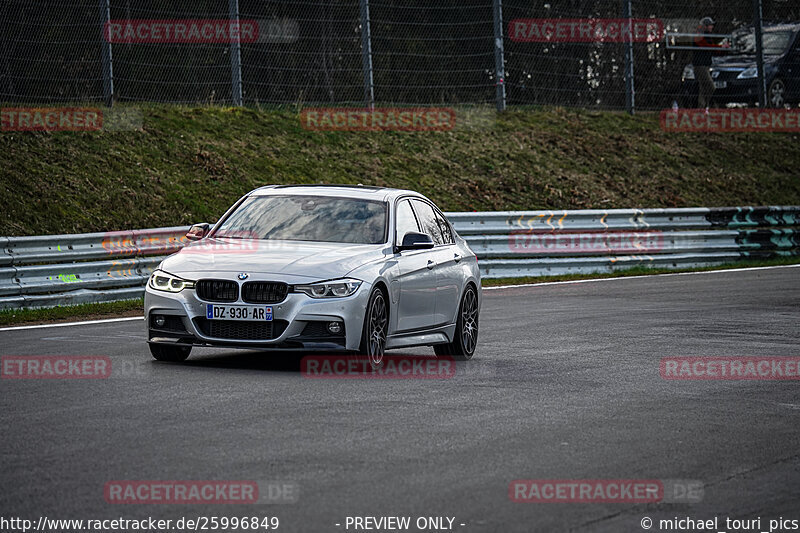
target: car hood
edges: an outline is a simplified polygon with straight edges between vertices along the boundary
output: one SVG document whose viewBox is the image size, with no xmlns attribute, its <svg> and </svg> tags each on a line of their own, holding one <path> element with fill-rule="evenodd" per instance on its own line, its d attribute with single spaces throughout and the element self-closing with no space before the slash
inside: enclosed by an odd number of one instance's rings
<svg viewBox="0 0 800 533">
<path fill-rule="evenodd" d="M 291 281 L 296 278 L 319 281 L 343 277 L 356 268 L 370 262 L 383 258 L 386 245 L 358 245 L 338 243 L 319 243 L 213 238 L 208 238 L 188 245 L 179 252 L 164 260 L 160 268 L 167 272 L 190 279 L 229 274 L 248 273 L 252 279 L 258 279 L 265 275 L 280 276 L 280 280 Z"/>
</svg>

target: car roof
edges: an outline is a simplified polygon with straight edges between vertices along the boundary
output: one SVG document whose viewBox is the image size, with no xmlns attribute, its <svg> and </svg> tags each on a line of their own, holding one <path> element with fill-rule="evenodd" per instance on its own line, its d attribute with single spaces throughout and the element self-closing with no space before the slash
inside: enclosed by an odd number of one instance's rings
<svg viewBox="0 0 800 533">
<path fill-rule="evenodd" d="M 763 23 L 763 32 L 787 31 L 791 31 L 795 32 L 800 31 L 800 22 L 788 22 L 784 23 Z M 751 32 L 755 29 L 753 25 L 746 25 L 738 28 L 733 31 L 734 34 L 745 33 Z"/>
<path fill-rule="evenodd" d="M 424 196 L 414 191 L 390 188 L 356 185 L 331 185 L 300 184 L 296 185 L 272 185 L 259 188 L 249 194 L 255 196 L 280 195 L 302 195 L 336 197 L 390 201 L 399 197 L 409 195 L 425 198 Z"/>
<path fill-rule="evenodd" d="M 790 23 L 780 23 L 764 25 L 764 31 L 800 31 L 800 23 L 794 22 Z"/>
</svg>

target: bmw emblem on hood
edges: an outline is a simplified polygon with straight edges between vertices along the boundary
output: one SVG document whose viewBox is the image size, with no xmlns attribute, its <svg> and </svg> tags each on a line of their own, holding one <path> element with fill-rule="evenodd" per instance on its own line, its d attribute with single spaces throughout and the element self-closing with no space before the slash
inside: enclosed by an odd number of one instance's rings
<svg viewBox="0 0 800 533">
<path fill-rule="evenodd" d="M 249 275 L 246 273 L 241 273 L 239 274 L 238 275 L 238 279 L 243 281 L 249 278 Z"/>
</svg>

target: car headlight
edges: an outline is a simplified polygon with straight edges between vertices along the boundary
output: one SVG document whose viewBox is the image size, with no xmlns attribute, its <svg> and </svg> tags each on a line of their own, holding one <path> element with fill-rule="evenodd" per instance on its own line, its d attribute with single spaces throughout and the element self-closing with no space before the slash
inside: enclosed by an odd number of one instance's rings
<svg viewBox="0 0 800 533">
<path fill-rule="evenodd" d="M 305 285 L 298 285 L 294 287 L 294 291 L 304 293 L 313 298 L 341 298 L 353 295 L 358 289 L 363 281 L 352 279 L 344 279 Z"/>
<path fill-rule="evenodd" d="M 738 75 L 736 79 L 752 79 L 758 77 L 758 71 L 757 67 L 750 67 L 745 70 Z"/>
<path fill-rule="evenodd" d="M 695 80 L 695 75 L 694 66 L 690 64 L 685 66 L 682 76 L 683 81 L 690 80 Z"/>
<path fill-rule="evenodd" d="M 188 281 L 160 270 L 154 271 L 149 280 L 149 286 L 154 290 L 173 293 L 178 293 L 185 289 L 193 289 L 196 284 L 192 281 Z"/>
</svg>

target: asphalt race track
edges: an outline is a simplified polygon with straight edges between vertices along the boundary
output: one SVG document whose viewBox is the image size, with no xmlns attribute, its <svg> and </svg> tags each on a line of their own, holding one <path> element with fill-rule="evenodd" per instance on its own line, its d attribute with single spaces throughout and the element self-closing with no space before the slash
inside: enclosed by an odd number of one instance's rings
<svg viewBox="0 0 800 533">
<path fill-rule="evenodd" d="M 445 380 L 314 380 L 302 376 L 298 357 L 234 351 L 196 350 L 185 364 L 156 363 L 149 355 L 139 321 L 0 332 L 0 355 L 107 355 L 118 370 L 104 380 L 1 380 L 0 402 L 2 425 L 2 483 L 0 515 L 28 518 L 170 518 L 206 516 L 278 516 L 281 531 L 345 531 L 346 516 L 453 516 L 455 531 L 643 531 L 640 520 L 681 517 L 800 518 L 800 381 L 665 381 L 659 373 L 660 359 L 672 356 L 800 356 L 800 268 L 773 268 L 734 272 L 679 275 L 484 291 L 478 356 Z M 113 505 L 104 500 L 104 483 L 113 480 L 281 480 L 299 484 L 298 502 L 280 505 Z M 700 480 L 705 489 L 700 503 L 655 503 L 639 504 L 515 503 L 509 500 L 509 482 L 518 479 L 621 479 Z"/>
</svg>

